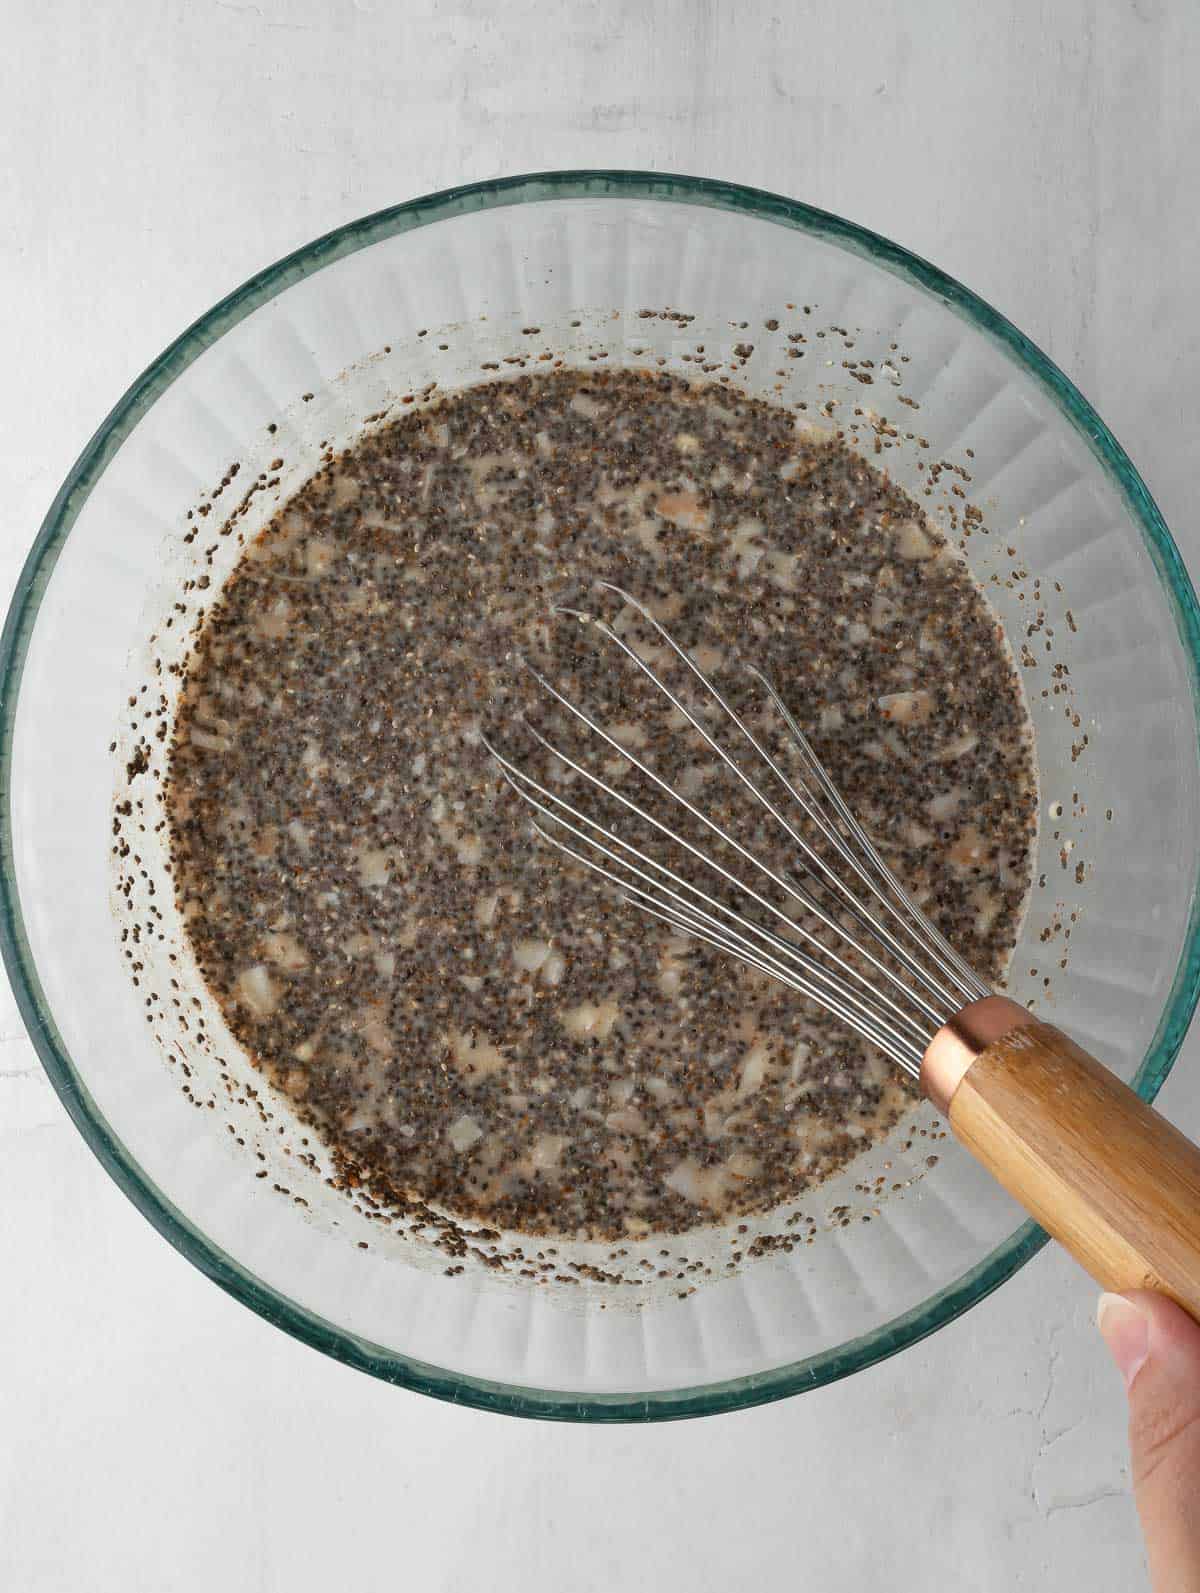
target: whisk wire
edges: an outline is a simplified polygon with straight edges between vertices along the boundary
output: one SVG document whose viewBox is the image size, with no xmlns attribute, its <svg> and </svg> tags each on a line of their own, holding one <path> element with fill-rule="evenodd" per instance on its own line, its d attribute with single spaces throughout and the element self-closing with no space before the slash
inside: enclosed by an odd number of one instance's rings
<svg viewBox="0 0 1200 1593">
<path fill-rule="evenodd" d="M 625 656 L 696 733 L 797 849 L 809 881 L 827 900 L 765 862 L 557 687 L 527 659 L 520 660 L 544 693 L 751 868 L 753 877 L 774 887 L 872 970 L 876 983 L 810 928 L 748 881 L 560 748 L 522 716 L 526 732 L 557 762 L 734 891 L 737 907 L 713 895 L 544 785 L 484 738 L 508 785 L 539 815 L 533 830 L 554 848 L 612 885 L 634 906 L 686 936 L 712 946 L 817 1003 L 916 1076 L 928 1041 L 955 1010 L 989 990 L 903 890 L 876 846 L 846 803 L 779 693 L 758 668 L 749 671 L 764 689 L 801 758 L 804 771 L 795 779 L 786 773 L 701 667 L 683 650 L 644 605 L 609 581 L 595 584 L 637 611 L 690 673 L 834 855 L 832 861 L 805 835 L 638 652 L 605 620 L 573 608 L 555 610 L 593 628 Z M 743 911 L 752 904 L 782 926 L 784 934 Z M 862 895 L 842 876 L 842 867 L 858 882 Z"/>
<path fill-rule="evenodd" d="M 736 955 L 743 955 L 738 946 L 752 943 L 679 892 L 684 891 L 771 948 L 769 954 L 754 946 L 755 955 L 770 962 L 772 972 L 781 957 L 796 965 L 807 978 L 825 986 L 825 994 L 805 990 L 816 999 L 827 1001 L 831 993 L 838 996 L 871 1023 L 901 1039 L 892 1019 L 908 1029 L 908 1043 L 919 1056 L 924 1030 L 897 1003 L 870 984 L 866 978 L 761 895 L 638 806 L 550 745 L 533 727 L 528 727 L 534 737 L 592 783 L 752 898 L 835 962 L 847 977 L 856 980 L 867 996 L 886 1010 L 882 1013 L 860 994 L 843 990 L 834 976 L 807 952 L 764 926 L 754 923 L 639 849 L 538 782 L 484 740 L 510 785 L 540 814 L 678 904 L 668 909 L 662 900 L 602 868 L 592 858 L 568 846 L 537 824 L 537 833 L 571 858 L 613 882 L 639 907 L 653 902 L 657 915 L 675 923 L 687 933 L 695 933 L 695 922 L 703 922 L 724 937 L 721 944 Z M 562 817 L 556 807 L 595 833 L 590 834 Z M 649 869 L 673 882 L 665 886 L 645 870 Z"/>
<path fill-rule="evenodd" d="M 758 669 L 749 667 L 768 693 L 831 806 L 870 860 L 891 897 L 890 902 L 869 877 L 865 880 L 872 892 L 891 913 L 901 915 L 906 925 L 928 954 L 942 957 L 949 966 L 947 970 L 966 999 L 973 1000 L 989 994 L 989 989 L 926 916 L 911 902 L 860 822 L 846 803 L 800 727 L 773 685 Z M 847 861 L 858 870 L 852 854 L 847 850 Z"/>
<path fill-rule="evenodd" d="M 846 931 L 805 890 L 768 867 L 730 833 L 669 784 L 660 775 L 601 726 L 595 718 L 572 701 L 525 659 L 525 668 L 549 694 L 655 786 L 671 798 L 774 885 L 818 918 L 825 928 L 844 939 Z M 727 882 L 751 895 L 755 902 L 824 952 L 847 976 L 875 990 L 860 973 L 777 906 L 710 857 L 559 749 L 527 722 L 529 733 L 548 751 L 576 773 L 672 841 L 684 847 L 701 865 L 722 875 Z M 901 994 L 917 1005 L 936 1029 L 955 1007 L 952 998 L 940 991 L 945 1005 L 941 1011 L 912 989 L 868 948 L 856 945 L 856 950 Z M 648 670 L 649 677 L 670 701 L 676 701 L 671 692 Z M 602 622 L 592 621 L 602 634 L 613 635 Z M 761 802 L 762 796 L 750 781 L 749 788 Z M 631 654 L 640 667 L 646 667 Z"/>
<path fill-rule="evenodd" d="M 915 1077 L 919 1072 L 923 1046 L 882 1018 L 851 993 L 844 991 L 813 961 L 805 959 L 812 978 L 805 977 L 761 951 L 740 934 L 727 928 L 710 915 L 681 906 L 667 911 L 650 892 L 645 892 L 580 854 L 535 823 L 535 831 L 551 845 L 618 887 L 622 896 L 646 914 L 729 955 L 821 1004 L 864 1038 L 879 1046 Z"/>
<path fill-rule="evenodd" d="M 903 912 L 899 913 L 810 795 L 796 786 L 733 709 L 712 680 L 678 644 L 646 606 L 613 583 L 599 580 L 595 585 L 614 594 L 640 614 L 702 686 L 731 723 L 874 898 L 920 946 L 927 956 L 931 949 L 924 931 L 938 934 L 910 905 L 863 829 L 847 807 L 809 743 L 773 686 L 757 668 L 749 671 L 766 689 L 826 798 L 900 901 Z M 688 721 L 745 787 L 763 804 L 819 873 L 822 883 L 832 888 L 864 929 L 882 939 L 893 955 L 932 994 L 952 1007 L 961 1004 L 910 954 L 885 925 L 874 918 L 823 856 L 790 824 L 755 783 L 638 654 L 605 621 L 591 619 L 604 636 L 616 645 Z M 973 999 L 980 981 L 962 964 L 972 983 L 960 984 L 960 991 Z M 960 962 L 944 940 L 937 949 Z"/>
</svg>

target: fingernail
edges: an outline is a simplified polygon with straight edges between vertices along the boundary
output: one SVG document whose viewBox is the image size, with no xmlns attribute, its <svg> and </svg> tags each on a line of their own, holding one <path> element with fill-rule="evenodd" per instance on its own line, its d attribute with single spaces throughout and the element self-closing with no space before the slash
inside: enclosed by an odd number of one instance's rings
<svg viewBox="0 0 1200 1593">
<path fill-rule="evenodd" d="M 1113 1293 L 1103 1293 L 1097 1303 L 1097 1323 L 1099 1330 L 1128 1389 L 1147 1359 L 1149 1352 L 1149 1324 L 1147 1318 L 1137 1306 L 1123 1296 Z"/>
</svg>

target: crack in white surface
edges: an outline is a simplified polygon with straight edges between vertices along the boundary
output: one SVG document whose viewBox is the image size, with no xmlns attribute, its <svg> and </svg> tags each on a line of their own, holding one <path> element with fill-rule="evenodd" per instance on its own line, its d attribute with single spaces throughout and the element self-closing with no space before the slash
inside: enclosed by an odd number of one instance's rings
<svg viewBox="0 0 1200 1593">
<path fill-rule="evenodd" d="M 1051 1347 L 1047 1371 L 1047 1383 L 1045 1393 L 1041 1402 L 1035 1413 L 1035 1419 L 1041 1424 L 1055 1390 L 1057 1372 L 1062 1359 L 1060 1351 Z M 1056 1325 L 1051 1334 L 1052 1339 L 1061 1333 L 1061 1325 Z"/>
<path fill-rule="evenodd" d="M 1038 1458 L 1043 1456 L 1064 1438 L 1078 1429 L 1081 1424 L 1079 1421 L 1070 1422 L 1050 1433 L 1044 1433 L 1039 1443 Z"/>
<path fill-rule="evenodd" d="M 1129 1499 L 1129 1490 L 1122 1464 L 1115 1450 L 1095 1441 L 1100 1437 L 1094 1400 L 1095 1385 L 1086 1342 L 1081 1336 L 1085 1327 L 1083 1306 L 1049 1328 L 1046 1382 L 1043 1397 L 1029 1414 L 1034 1419 L 1036 1439 L 1027 1462 L 1027 1493 L 1042 1520 L 1087 1509 L 1108 1499 Z"/>
<path fill-rule="evenodd" d="M 1125 1498 L 1125 1490 L 1106 1486 L 1092 1490 L 1076 1498 L 1069 1498 L 1053 1501 L 1039 1507 L 1047 1519 L 1055 1514 L 1084 1509 L 1108 1499 Z"/>
</svg>

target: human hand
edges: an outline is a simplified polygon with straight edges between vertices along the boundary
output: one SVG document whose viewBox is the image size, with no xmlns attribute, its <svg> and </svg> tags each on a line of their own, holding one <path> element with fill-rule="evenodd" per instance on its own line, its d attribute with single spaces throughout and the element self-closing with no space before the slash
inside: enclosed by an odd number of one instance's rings
<svg viewBox="0 0 1200 1593">
<path fill-rule="evenodd" d="M 1200 1593 L 1200 1324 L 1164 1296 L 1146 1291 L 1132 1291 L 1127 1295 L 1103 1294 L 1096 1311 L 1099 1328 L 1125 1382 L 1130 1409 L 1129 1434 L 1132 1479 L 1145 1541 L 1154 1593 Z"/>
</svg>

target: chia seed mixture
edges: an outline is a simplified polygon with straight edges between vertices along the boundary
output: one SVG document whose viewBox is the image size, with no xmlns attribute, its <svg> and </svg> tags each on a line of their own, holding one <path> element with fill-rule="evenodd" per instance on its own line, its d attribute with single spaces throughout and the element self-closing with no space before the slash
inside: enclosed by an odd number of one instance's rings
<svg viewBox="0 0 1200 1593">
<path fill-rule="evenodd" d="M 239 1043 L 328 1146 L 341 1178 L 399 1206 L 416 1199 L 505 1229 L 603 1239 L 684 1229 L 781 1204 L 846 1163 L 911 1105 L 912 1089 L 893 1066 L 792 992 L 643 916 L 531 836 L 529 817 L 479 744 L 483 727 L 516 744 L 518 709 L 582 759 L 589 742 L 538 700 L 516 658 L 526 656 L 693 801 L 770 854 L 761 812 L 735 815 L 719 764 L 600 638 L 549 612 L 558 603 L 599 611 L 594 578 L 612 580 L 650 607 L 783 759 L 788 755 L 746 665 L 766 671 L 897 873 L 983 978 L 1002 977 L 1028 890 L 1037 788 L 1020 688 L 996 618 L 941 534 L 907 495 L 836 438 L 727 387 L 632 371 L 525 376 L 471 388 L 371 434 L 312 478 L 247 550 L 198 638 L 175 731 L 168 794 L 177 895 L 199 967 Z M 674 687 L 686 682 L 633 610 L 606 593 L 603 612 Z M 629 771 L 592 741 L 590 754 L 605 778 L 622 785 Z M 548 783 L 552 764 L 531 741 L 521 756 Z"/>
</svg>

